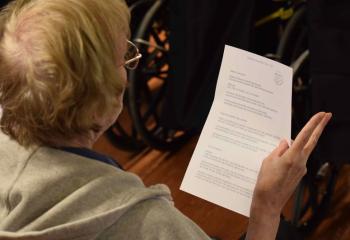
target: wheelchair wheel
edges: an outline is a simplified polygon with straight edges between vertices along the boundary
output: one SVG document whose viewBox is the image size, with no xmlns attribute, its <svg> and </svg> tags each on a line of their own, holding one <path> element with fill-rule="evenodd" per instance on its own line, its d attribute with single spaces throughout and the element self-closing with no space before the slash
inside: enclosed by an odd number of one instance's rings
<svg viewBox="0 0 350 240">
<path fill-rule="evenodd" d="M 132 151 L 139 151 L 145 148 L 147 146 L 141 138 L 130 119 L 129 107 L 127 103 L 128 98 L 126 93 L 124 99 L 124 107 L 122 112 L 117 121 L 107 130 L 106 135 L 111 143 L 115 146 L 123 150 L 134 152 Z"/>
<path fill-rule="evenodd" d="M 284 30 L 277 49 L 276 54 L 277 59 L 282 63 L 287 65 L 291 65 L 308 47 L 307 28 L 307 13 L 306 4 L 299 5 L 301 6 L 296 6 L 295 12 L 291 18 L 288 22 Z"/>
<path fill-rule="evenodd" d="M 129 96 L 128 100 L 130 108 L 130 112 L 135 128 L 145 142 L 150 146 L 157 149 L 168 150 L 174 149 L 181 145 L 191 137 L 191 133 L 187 131 L 181 131 L 174 129 L 169 129 L 161 125 L 161 118 L 162 105 L 169 79 L 169 36 L 167 7 L 166 0 L 155 0 L 152 4 L 138 27 L 136 32 L 133 37 L 133 41 L 138 47 L 143 56 L 140 61 L 138 68 L 130 72 L 128 92 Z"/>
<path fill-rule="evenodd" d="M 309 69 L 309 59 L 310 55 L 309 50 L 305 50 L 293 63 L 291 66 L 293 69 L 293 83 L 292 88 L 293 86 L 292 92 L 293 96 L 292 97 L 292 138 L 294 139 L 298 133 L 311 116 L 311 79 Z"/>
<path fill-rule="evenodd" d="M 339 171 L 332 163 L 326 161 L 324 162 L 316 161 L 312 156 L 309 160 L 308 169 L 308 173 L 298 186 L 297 193 L 295 200 L 293 218 L 292 222 L 300 229 L 300 231 L 306 235 L 316 228 L 324 218 L 330 209 L 332 196 L 333 195 Z"/>
<path fill-rule="evenodd" d="M 308 172 L 299 185 L 296 194 L 294 205 L 294 211 L 292 219 L 292 223 L 299 228 L 302 232 L 306 234 L 313 230 L 320 222 L 323 219 L 329 208 L 331 199 L 337 179 L 338 171 L 334 165 L 326 159 L 317 159 L 313 153 L 308 162 Z M 311 94 L 310 90 L 311 84 L 311 78 L 309 74 L 309 51 L 305 50 L 296 60 L 292 65 L 294 74 L 293 75 L 293 106 L 292 133 L 293 139 L 310 117 L 311 109 Z"/>
<path fill-rule="evenodd" d="M 106 135 L 112 144 L 119 148 L 123 150 L 130 151 L 140 151 L 146 147 L 145 143 L 137 131 L 131 119 L 130 112 L 128 91 L 126 91 L 124 97 L 124 108 L 122 113 L 116 122 L 107 130 Z M 131 28 L 131 32 L 135 32 L 143 17 L 146 13 L 153 2 L 153 0 L 128 0 L 127 2 L 132 16 L 132 20 L 130 24 Z"/>
</svg>

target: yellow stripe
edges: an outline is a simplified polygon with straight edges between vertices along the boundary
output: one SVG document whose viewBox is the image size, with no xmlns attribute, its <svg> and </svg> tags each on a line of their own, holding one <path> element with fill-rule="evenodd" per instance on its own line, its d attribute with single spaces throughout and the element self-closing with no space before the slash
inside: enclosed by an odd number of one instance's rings
<svg viewBox="0 0 350 240">
<path fill-rule="evenodd" d="M 279 18 L 282 20 L 286 20 L 290 18 L 293 14 L 294 12 L 293 8 L 283 9 L 285 8 L 281 8 L 271 14 L 259 20 L 255 23 L 255 27 L 258 27 L 265 24 L 266 23 L 278 18 Z"/>
</svg>

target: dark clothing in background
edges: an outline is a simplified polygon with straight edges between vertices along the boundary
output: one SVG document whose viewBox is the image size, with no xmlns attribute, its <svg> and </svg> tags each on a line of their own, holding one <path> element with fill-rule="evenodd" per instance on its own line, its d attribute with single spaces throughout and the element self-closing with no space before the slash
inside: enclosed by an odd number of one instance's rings
<svg viewBox="0 0 350 240">
<path fill-rule="evenodd" d="M 348 150 L 350 146 L 348 138 L 350 135 L 350 67 L 350 1 L 346 0 L 308 0 L 309 18 L 310 29 L 309 36 L 311 62 L 312 92 L 312 102 L 313 112 L 324 111 L 329 111 L 333 113 L 333 118 L 323 135 L 318 146 L 318 150 L 319 158 L 326 160 L 336 161 L 339 165 L 350 160 Z"/>
<path fill-rule="evenodd" d="M 216 1 L 210 0 L 203 0 L 199 1 L 191 0 L 172 0 L 170 3 L 170 46 L 171 44 L 170 56 L 171 74 L 163 108 L 162 125 L 173 128 L 194 129 L 200 130 L 204 123 L 209 112 L 214 95 L 218 75 L 225 43 L 243 49 L 248 49 L 252 26 L 252 20 L 254 0 L 239 0 L 235 1 L 221 0 Z"/>
<path fill-rule="evenodd" d="M 173 128 L 180 128 L 187 129 L 194 128 L 200 130 L 205 121 L 213 100 L 223 49 L 225 43 L 248 50 L 252 31 L 253 21 L 254 0 L 223 1 L 202 0 L 204 1 L 172 0 L 170 4 L 170 27 L 171 33 L 170 38 L 171 50 L 170 55 L 171 73 L 163 110 L 162 125 Z M 348 58 L 350 54 L 350 2 L 346 0 L 308 0 L 309 28 L 311 62 L 312 92 L 312 112 L 325 111 L 331 111 L 335 115 L 320 141 L 318 148 L 319 157 L 325 160 L 336 160 L 339 164 L 349 161 L 347 150 L 349 146 L 347 138 L 350 134 L 350 106 L 346 103 L 350 92 L 350 62 Z"/>
<path fill-rule="evenodd" d="M 10 0 L 0 0 L 0 6 L 1 8 L 5 6 L 6 4 L 10 2 Z"/>
</svg>

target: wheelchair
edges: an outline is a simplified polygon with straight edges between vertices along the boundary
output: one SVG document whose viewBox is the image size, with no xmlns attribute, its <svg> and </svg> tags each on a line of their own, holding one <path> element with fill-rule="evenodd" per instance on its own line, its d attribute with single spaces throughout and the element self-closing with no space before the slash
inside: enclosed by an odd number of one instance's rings
<svg viewBox="0 0 350 240">
<path fill-rule="evenodd" d="M 284 33 L 279 43 L 276 53 L 277 59 L 282 63 L 289 65 L 293 68 L 292 129 L 292 137 L 294 138 L 311 116 L 311 87 L 312 81 L 309 68 L 310 62 L 310 53 L 308 49 L 307 24 L 307 8 L 305 2 L 301 1 L 296 8 L 292 18 L 288 22 L 285 28 Z M 295 226 L 304 237 L 310 234 L 320 223 L 323 220 L 331 206 L 331 201 L 335 188 L 339 171 L 339 167 L 333 162 L 326 159 L 320 159 L 315 156 L 318 152 L 317 148 L 308 161 L 308 172 L 299 185 L 296 191 L 292 216 L 289 220 L 293 226 Z"/>
<path fill-rule="evenodd" d="M 169 69 L 169 32 L 167 0 L 140 0 L 129 2 L 130 9 L 134 18 L 131 23 L 132 37 L 133 41 L 139 49 L 142 56 L 138 68 L 128 72 L 128 79 L 129 81 L 124 101 L 126 107 L 126 111 L 132 122 L 123 123 L 123 119 L 118 121 L 108 130 L 107 135 L 118 147 L 129 150 L 140 150 L 148 146 L 155 149 L 166 150 L 175 150 L 193 136 L 192 130 L 170 129 L 162 125 L 161 120 L 161 115 L 163 100 L 170 80 Z"/>
<path fill-rule="evenodd" d="M 129 85 L 126 92 L 124 102 L 125 109 L 124 112 L 125 117 L 122 116 L 107 132 L 107 136 L 117 147 L 131 151 L 138 151 L 143 149 L 148 146 L 155 149 L 164 150 L 174 150 L 183 144 L 194 135 L 194 131 L 190 129 L 170 129 L 162 124 L 161 118 L 163 101 L 168 88 L 169 81 L 174 81 L 170 75 L 169 71 L 170 63 L 169 49 L 170 45 L 169 40 L 169 4 L 170 0 L 129 0 L 128 2 L 133 17 L 131 23 L 132 39 L 138 47 L 143 56 L 137 69 L 128 72 Z M 296 49 L 298 48 L 289 46 L 294 42 L 293 29 L 286 28 L 285 41 L 281 41 L 275 57 L 278 61 L 280 54 L 282 57 L 281 62 L 290 65 L 295 56 L 299 55 L 299 51 L 295 51 L 292 56 L 289 49 Z M 302 11 L 298 11 L 292 19 L 300 19 L 297 15 L 303 15 Z M 300 25 L 297 21 L 294 25 L 292 26 Z M 304 50 L 302 45 L 297 47 Z M 300 40 L 305 39 L 305 37 L 299 37 Z M 300 41 L 299 45 L 305 42 Z M 171 67 L 176 69 L 176 65 Z"/>
<path fill-rule="evenodd" d="M 169 73 L 169 37 L 168 0 L 140 0 L 128 2 L 134 18 L 131 23 L 132 33 L 132 39 L 139 48 L 143 57 L 140 62 L 139 68 L 129 72 L 129 84 L 125 97 L 125 112 L 132 121 L 119 120 L 108 131 L 108 136 L 118 147 L 134 151 L 140 150 L 148 146 L 162 150 L 175 150 L 193 136 L 193 130 L 169 129 L 161 125 L 160 115 L 162 104 L 168 81 L 171 81 Z M 306 18 L 307 12 L 305 1 L 291 1 L 293 13 L 285 25 L 275 53 L 267 56 L 292 67 L 294 72 L 293 76 L 292 137 L 294 138 L 310 117 L 311 109 L 310 87 L 312 83 L 309 71 L 310 54 L 308 49 L 307 28 Z M 331 162 L 324 160 L 320 161 L 311 156 L 308 165 L 308 172 L 301 182 L 297 190 L 294 204 L 293 215 L 290 219 L 286 219 L 302 233 L 306 235 L 316 228 L 327 212 L 336 183 L 339 169 Z"/>
</svg>

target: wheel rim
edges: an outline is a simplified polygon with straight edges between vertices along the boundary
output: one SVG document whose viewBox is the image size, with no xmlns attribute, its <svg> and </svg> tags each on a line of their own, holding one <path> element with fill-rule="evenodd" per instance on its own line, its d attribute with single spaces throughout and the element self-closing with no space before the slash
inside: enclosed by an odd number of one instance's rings
<svg viewBox="0 0 350 240">
<path fill-rule="evenodd" d="M 163 7 L 160 11 L 161 3 L 149 11 L 154 10 L 153 15 L 142 23 L 133 41 L 138 46 L 143 57 L 140 62 L 139 67 L 135 70 L 130 72 L 129 81 L 129 100 L 131 115 L 136 128 L 144 140 L 153 148 L 168 150 L 175 148 L 185 142 L 190 136 L 189 132 L 179 131 L 172 129 L 168 129 L 161 124 L 161 113 L 165 96 L 167 89 L 169 78 L 169 33 L 167 21 L 167 15 Z"/>
</svg>

